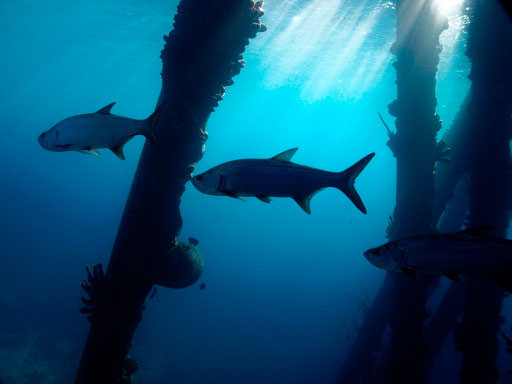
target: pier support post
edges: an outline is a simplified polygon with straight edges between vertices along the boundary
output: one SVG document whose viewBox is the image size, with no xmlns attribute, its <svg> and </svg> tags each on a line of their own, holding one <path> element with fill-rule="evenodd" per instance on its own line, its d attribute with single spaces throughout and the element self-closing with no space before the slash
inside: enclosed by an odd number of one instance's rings
<svg viewBox="0 0 512 384">
<path fill-rule="evenodd" d="M 157 280 L 156 276 L 172 255 L 182 223 L 179 209 L 180 199 L 186 183 L 190 179 L 194 164 L 201 159 L 206 135 L 205 126 L 210 115 L 223 97 L 226 87 L 233 84 L 232 78 L 239 73 L 244 65 L 243 53 L 251 38 L 267 28 L 258 21 L 263 13 L 261 1 L 243 0 L 183 0 L 179 3 L 172 33 L 164 37 L 165 43 L 161 56 L 163 62 L 161 95 L 158 104 L 159 113 L 156 124 L 158 147 L 146 141 L 122 218 L 102 288 L 98 289 L 97 306 L 92 308 L 91 326 L 76 379 L 76 384 L 108 384 L 130 382 L 127 354 L 130 349 L 134 333 L 141 319 L 146 297 Z"/>
</svg>

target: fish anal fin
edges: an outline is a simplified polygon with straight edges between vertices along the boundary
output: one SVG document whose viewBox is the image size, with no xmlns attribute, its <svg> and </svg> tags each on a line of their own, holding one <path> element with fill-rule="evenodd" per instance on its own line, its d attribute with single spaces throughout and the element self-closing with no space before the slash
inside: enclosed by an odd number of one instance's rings
<svg viewBox="0 0 512 384">
<path fill-rule="evenodd" d="M 461 278 L 459 274 L 455 273 L 443 273 L 444 276 L 453 281 L 459 283 L 461 282 Z"/>
<path fill-rule="evenodd" d="M 321 188 L 319 189 L 314 191 L 308 195 L 304 197 L 300 198 L 294 198 L 294 199 L 297 203 L 307 214 L 311 214 L 310 203 L 313 196 L 314 196 L 319 192 L 325 188 Z"/>
<path fill-rule="evenodd" d="M 255 196 L 255 197 L 262 201 L 266 203 L 270 203 L 271 201 L 270 197 L 268 196 L 259 195 Z"/>
<path fill-rule="evenodd" d="M 102 108 L 96 112 L 97 114 L 108 115 L 109 115 L 112 108 L 116 103 L 117 102 L 114 102 Z"/>
<path fill-rule="evenodd" d="M 311 214 L 310 203 L 310 198 L 308 197 L 304 198 L 294 198 L 294 199 L 297 203 L 307 214 Z"/>
<path fill-rule="evenodd" d="M 417 278 L 417 270 L 413 268 L 409 267 L 403 267 L 400 269 L 403 274 L 410 278 L 415 279 Z"/>
<path fill-rule="evenodd" d="M 124 160 L 125 160 L 125 157 L 123 151 L 123 145 L 125 144 L 120 144 L 109 148 L 119 159 Z"/>
<path fill-rule="evenodd" d="M 490 236 L 492 231 L 493 231 L 497 228 L 496 227 L 491 225 L 489 226 L 483 226 L 479 227 L 467 228 L 459 232 L 461 234 L 486 237 Z"/>
<path fill-rule="evenodd" d="M 298 149 L 299 148 L 292 148 L 277 155 L 271 158 L 271 159 L 276 160 L 287 162 L 289 162 L 292 160 L 291 159 Z"/>
</svg>

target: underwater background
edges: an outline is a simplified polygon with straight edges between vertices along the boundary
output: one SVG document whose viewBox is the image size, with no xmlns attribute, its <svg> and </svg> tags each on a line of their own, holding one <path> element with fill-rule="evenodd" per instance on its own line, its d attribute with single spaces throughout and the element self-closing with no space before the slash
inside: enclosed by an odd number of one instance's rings
<svg viewBox="0 0 512 384">
<path fill-rule="evenodd" d="M 312 215 L 306 215 L 292 199 L 274 199 L 270 205 L 251 198 L 244 203 L 234 199 L 203 195 L 188 182 L 181 204 L 183 223 L 180 239 L 198 238 L 206 270 L 195 285 L 181 290 L 158 289 L 158 298 L 149 299 L 130 354 L 141 364 L 135 378 L 142 383 L 333 383 L 357 333 L 357 326 L 386 274 L 368 263 L 362 252 L 386 241 L 385 230 L 395 205 L 396 162 L 386 143 L 388 138 L 377 112 L 391 125 L 393 121 L 386 107 L 396 96 L 394 59 L 389 49 L 395 40 L 396 17 L 393 2 L 353 0 L 267 0 L 262 21 L 269 29 L 252 40 L 244 55 L 246 66 L 208 121 L 206 150 L 194 173 L 201 173 L 220 163 L 239 158 L 267 158 L 294 147 L 299 147 L 294 162 L 331 171 L 341 171 L 372 151 L 376 156 L 355 183 L 369 213 L 363 216 L 341 192 L 332 188 L 319 193 L 311 202 Z M 144 140 L 139 136 L 126 145 L 124 162 L 105 149 L 100 156 L 87 156 L 76 152 L 54 153 L 43 150 L 36 141 L 39 134 L 67 116 L 93 112 L 115 101 L 113 113 L 143 120 L 153 112 L 161 87 L 161 36 L 169 32 L 178 1 L 86 0 L 0 1 L 0 113 L 2 117 L 0 166 L 2 213 L 0 217 L 0 379 L 5 383 L 72 383 L 90 324 L 80 312 L 84 266 L 108 261 Z M 449 127 L 470 86 L 462 4 L 456 1 L 441 1 L 451 27 L 443 33 L 437 86 L 438 108 L 444 130 Z M 457 383 L 460 354 L 447 342 L 429 379 L 433 383 Z M 512 382 L 506 371 L 512 367 L 512 359 L 502 344 L 498 363 L 504 382 Z M 510 314 L 510 303 L 505 301 L 504 315 Z"/>
</svg>

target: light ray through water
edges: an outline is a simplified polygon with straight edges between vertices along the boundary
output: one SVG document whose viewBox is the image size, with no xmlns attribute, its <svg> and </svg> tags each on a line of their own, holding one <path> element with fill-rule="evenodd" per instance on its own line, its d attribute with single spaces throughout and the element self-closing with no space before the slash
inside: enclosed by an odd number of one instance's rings
<svg viewBox="0 0 512 384">
<path fill-rule="evenodd" d="M 357 2 L 349 0 L 314 0 L 306 1 L 290 0 L 283 2 L 271 0 L 265 2 L 266 15 L 264 21 L 268 29 L 255 44 L 262 61 L 262 66 L 265 72 L 265 86 L 272 89 L 287 85 L 291 85 L 301 88 L 300 92 L 303 99 L 312 102 L 328 97 L 357 99 L 372 88 L 383 74 L 392 59 L 389 49 L 394 39 L 393 10 L 390 3 L 380 2 L 376 4 L 368 2 Z M 381 23 L 389 24 L 388 28 L 376 28 Z M 377 30 L 386 32 L 377 34 Z"/>
</svg>

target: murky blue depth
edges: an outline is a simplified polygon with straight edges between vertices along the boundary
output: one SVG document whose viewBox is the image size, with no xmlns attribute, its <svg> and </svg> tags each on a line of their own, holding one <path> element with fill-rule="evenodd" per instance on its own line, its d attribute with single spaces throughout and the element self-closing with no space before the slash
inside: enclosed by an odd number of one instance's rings
<svg viewBox="0 0 512 384">
<path fill-rule="evenodd" d="M 131 354 L 141 365 L 136 377 L 145 384 L 170 383 L 333 383 L 355 336 L 362 314 L 385 275 L 365 261 L 362 252 L 385 241 L 385 229 L 394 207 L 396 168 L 378 112 L 392 125 L 386 106 L 396 97 L 394 58 L 389 49 L 395 38 L 395 14 L 392 3 L 339 0 L 267 0 L 263 22 L 269 29 L 253 41 L 245 53 L 246 66 L 207 123 L 209 136 L 204 157 L 197 167 L 198 174 L 224 161 L 240 158 L 266 158 L 293 147 L 300 147 L 293 161 L 331 171 L 341 171 L 372 151 L 377 155 L 355 184 L 369 212 L 362 215 L 338 189 L 327 189 L 313 198 L 310 217 L 291 199 L 273 199 L 272 204 L 202 195 L 189 183 L 181 204 L 184 222 L 181 238 L 196 237 L 205 260 L 205 271 L 197 285 L 181 290 L 159 289 L 159 300 L 149 300 Z M 1 130 L 0 172 L 2 212 L 0 219 L 0 377 L 7 383 L 72 383 L 89 325 L 79 311 L 84 266 L 101 262 L 107 264 L 143 142 L 139 136 L 126 145 L 124 162 L 105 149 L 100 156 L 43 151 L 36 136 L 67 116 L 93 112 L 116 100 L 112 113 L 142 119 L 153 111 L 160 89 L 162 35 L 169 33 L 177 0 L 122 1 L 0 0 L 0 102 Z M 452 27 L 443 34 L 444 49 L 438 76 L 438 110 L 446 130 L 468 90 L 469 65 L 464 53 L 463 19 L 456 6 L 447 9 Z"/>
</svg>

